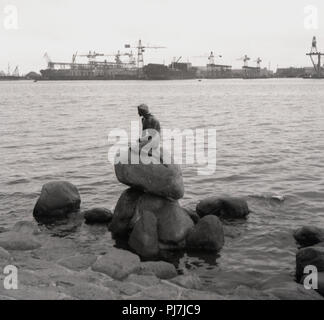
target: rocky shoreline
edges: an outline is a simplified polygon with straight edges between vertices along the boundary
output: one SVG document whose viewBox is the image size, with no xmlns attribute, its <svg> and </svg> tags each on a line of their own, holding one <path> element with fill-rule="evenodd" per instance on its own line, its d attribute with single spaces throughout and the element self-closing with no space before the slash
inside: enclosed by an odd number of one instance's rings
<svg viewBox="0 0 324 320">
<path fill-rule="evenodd" d="M 163 260 L 163 250 L 204 250 L 219 251 L 224 243 L 224 234 L 221 220 L 228 218 L 244 218 L 249 212 L 247 205 L 243 200 L 232 198 L 209 198 L 199 203 L 195 212 L 181 208 L 177 202 L 140 192 L 126 190 L 122 197 L 122 211 L 117 205 L 114 214 L 106 209 L 98 208 L 85 212 L 81 210 L 81 198 L 76 187 L 66 182 L 55 182 L 44 186 L 34 211 L 36 221 L 21 221 L 10 230 L 0 230 L 0 271 L 10 264 L 18 267 L 18 290 L 6 290 L 2 285 L 5 275 L 0 272 L 0 299 L 47 300 L 167 300 L 257 300 L 261 299 L 272 300 L 282 299 L 321 300 L 322 296 L 314 290 L 306 290 L 303 285 L 296 282 L 283 282 L 279 285 L 266 285 L 262 288 L 255 288 L 243 284 L 226 292 L 205 292 L 200 277 L 191 273 L 180 275 L 174 265 Z M 91 246 L 76 245 L 75 241 L 69 238 L 69 225 L 71 221 L 81 224 L 97 224 L 114 231 L 124 231 L 129 245 L 128 250 L 115 247 L 109 244 L 99 246 L 94 238 Z M 320 284 L 319 292 L 323 294 L 323 273 L 324 269 L 323 240 L 324 231 L 316 228 L 304 228 L 294 233 L 296 239 L 300 244 L 309 246 L 300 250 L 297 255 L 297 279 L 301 280 L 298 274 L 305 264 L 311 263 L 318 267 Z M 66 229 L 65 236 L 58 236 L 50 232 L 50 226 L 59 221 Z M 171 227 L 163 231 L 163 224 Z M 159 219 L 160 214 L 164 219 Z"/>
</svg>

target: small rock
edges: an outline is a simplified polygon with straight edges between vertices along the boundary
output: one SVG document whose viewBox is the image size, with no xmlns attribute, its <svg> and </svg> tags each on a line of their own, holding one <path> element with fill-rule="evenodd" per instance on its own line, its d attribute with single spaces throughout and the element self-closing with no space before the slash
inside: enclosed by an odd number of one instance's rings
<svg viewBox="0 0 324 320">
<path fill-rule="evenodd" d="M 178 275 L 175 266 L 169 263 L 162 261 L 158 261 L 160 262 L 143 262 L 140 267 L 139 274 L 144 275 L 154 275 L 160 279 L 162 279 L 166 280 L 174 278 Z"/>
<path fill-rule="evenodd" d="M 200 290 L 202 287 L 202 283 L 200 279 L 197 275 L 192 274 L 188 274 L 186 275 L 181 275 L 176 277 L 171 280 L 171 282 L 176 284 L 180 286 L 185 288 L 190 289 Z"/>
<path fill-rule="evenodd" d="M 310 227 L 306 226 L 299 229 L 295 231 L 293 235 L 295 239 L 300 245 L 304 247 L 311 246 L 324 242 L 324 229 L 319 228 L 315 227 Z"/>
<path fill-rule="evenodd" d="M 0 260 L 10 260 L 11 256 L 9 252 L 3 248 L 1 246 L 0 249 Z"/>
<path fill-rule="evenodd" d="M 59 264 L 67 268 L 72 270 L 79 271 L 87 269 L 91 266 L 96 262 L 97 258 L 95 255 L 88 254 L 86 255 L 79 255 L 62 259 L 58 261 L 58 265 Z"/>
<path fill-rule="evenodd" d="M 35 222 L 31 221 L 20 221 L 15 224 L 12 230 L 12 231 L 22 233 L 37 235 L 41 233 L 39 227 Z"/>
<path fill-rule="evenodd" d="M 11 250 L 24 251 L 34 250 L 42 246 L 41 245 L 41 244 L 36 240 L 34 236 L 24 233 L 20 233 L 11 231 L 9 232 L 1 233 L 0 236 L 0 247 L 1 247 L 7 250 Z"/>
<path fill-rule="evenodd" d="M 51 182 L 44 185 L 42 189 L 41 194 L 37 202 L 33 212 L 34 216 L 37 221 L 42 222 L 53 221 L 51 220 L 66 218 L 70 212 L 74 212 L 80 209 L 81 200 L 79 192 L 77 188 L 72 184 L 68 182 Z"/>
<path fill-rule="evenodd" d="M 220 218 L 227 219 L 243 219 L 247 217 L 250 212 L 246 201 L 242 199 L 238 198 L 225 198 L 211 197 L 200 202 L 197 206 L 196 210 L 199 216 L 202 217 L 209 215 L 214 215 Z"/>
<path fill-rule="evenodd" d="M 0 233 L 6 232 L 10 230 L 5 229 L 7 228 L 1 227 L 0 228 Z"/>
<path fill-rule="evenodd" d="M 318 247 L 312 246 L 314 247 L 309 247 L 301 249 L 297 252 L 296 259 L 296 275 L 298 282 L 305 275 L 304 272 L 305 267 L 310 266 L 314 266 L 316 267 L 318 272 L 324 272 L 324 247 Z"/>
<path fill-rule="evenodd" d="M 97 262 L 92 266 L 92 270 L 103 273 L 117 280 L 121 280 L 125 278 L 132 273 L 136 273 L 140 268 L 140 260 L 138 256 L 128 251 L 118 249 L 114 248 L 111 248 L 108 253 L 98 258 Z"/>
<path fill-rule="evenodd" d="M 85 212 L 84 215 L 85 219 L 87 224 L 103 224 L 108 223 L 112 220 L 113 216 L 113 214 L 110 210 L 103 208 L 96 208 Z"/>
<path fill-rule="evenodd" d="M 179 295 L 180 297 L 181 291 L 182 289 L 177 288 L 174 286 L 168 284 L 162 283 L 152 287 L 150 287 L 143 291 L 141 295 L 135 298 L 141 300 L 178 300 Z"/>
<path fill-rule="evenodd" d="M 109 288 L 101 287 L 91 284 L 77 284 L 70 289 L 70 294 L 74 297 L 80 300 L 100 300 L 98 301 L 107 300 L 114 300 L 117 298 Z"/>
<path fill-rule="evenodd" d="M 308 300 L 323 300 L 323 298 L 314 290 L 309 290 L 305 289 L 303 285 L 298 284 L 294 282 L 287 282 L 289 283 L 284 283 L 280 284 L 280 286 L 265 290 L 264 293 L 273 295 L 281 300 L 303 300 L 301 301 Z"/>
<path fill-rule="evenodd" d="M 161 280 L 154 275 L 143 275 L 131 274 L 125 281 L 132 283 L 134 283 L 142 287 L 151 287 L 157 285 L 161 283 Z"/>
<path fill-rule="evenodd" d="M 129 241 L 129 246 L 138 254 L 142 257 L 147 258 L 154 258 L 158 256 L 159 252 L 158 228 L 157 219 L 153 212 L 148 211 L 144 211 L 141 216 L 140 220 L 136 224 L 130 236 Z"/>
<path fill-rule="evenodd" d="M 187 237 L 187 247 L 191 249 L 197 249 L 207 251 L 219 251 L 224 245 L 224 233 L 222 224 L 220 220 L 215 216 L 206 216 L 200 220 L 196 226 L 190 231 Z"/>
</svg>

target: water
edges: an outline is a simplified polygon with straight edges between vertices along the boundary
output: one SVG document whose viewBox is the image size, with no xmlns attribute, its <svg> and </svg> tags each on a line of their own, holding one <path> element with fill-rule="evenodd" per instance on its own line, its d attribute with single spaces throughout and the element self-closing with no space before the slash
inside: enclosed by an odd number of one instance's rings
<svg viewBox="0 0 324 320">
<path fill-rule="evenodd" d="M 181 204 L 194 208 L 199 200 L 212 195 L 227 195 L 245 197 L 253 212 L 247 221 L 226 225 L 226 244 L 219 257 L 214 255 L 183 255 L 178 266 L 180 271 L 197 273 L 211 290 L 229 290 L 241 283 L 260 288 L 268 282 L 275 283 L 284 279 L 293 281 L 296 246 L 291 234 L 294 229 L 303 225 L 315 225 L 324 227 L 324 137 L 324 82 L 315 80 L 233 80 L 142 82 L 0 82 L 0 200 L 0 227 L 11 227 L 16 221 L 32 219 L 32 211 L 43 184 L 49 181 L 65 179 L 77 185 L 82 196 L 82 210 L 100 206 L 113 209 L 124 187 L 117 182 L 112 167 L 107 160 L 108 144 L 106 139 L 111 128 L 129 129 L 131 120 L 137 120 L 135 105 L 145 102 L 150 105 L 154 114 L 160 119 L 162 126 L 170 128 L 191 129 L 206 127 L 217 127 L 217 169 L 214 175 L 206 177 L 197 175 L 197 167 L 183 165 L 186 194 Z M 113 241 L 105 228 L 82 225 L 67 236 L 95 250 L 106 244 L 112 245 Z M 285 202 L 271 199 L 272 195 L 285 196 Z"/>
</svg>

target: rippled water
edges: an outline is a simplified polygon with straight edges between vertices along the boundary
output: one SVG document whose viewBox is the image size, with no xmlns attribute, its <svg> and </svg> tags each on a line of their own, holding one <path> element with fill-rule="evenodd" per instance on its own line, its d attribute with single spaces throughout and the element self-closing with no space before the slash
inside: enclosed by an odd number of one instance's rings
<svg viewBox="0 0 324 320">
<path fill-rule="evenodd" d="M 315 224 L 324 227 L 324 103 L 324 81 L 308 80 L 234 80 L 138 82 L 0 82 L 0 226 L 8 227 L 20 220 L 32 219 L 32 211 L 43 184 L 52 180 L 66 179 L 78 186 L 82 196 L 82 209 L 101 206 L 113 209 L 124 187 L 117 182 L 112 167 L 107 160 L 108 145 L 107 136 L 112 127 L 129 130 L 131 120 L 137 120 L 135 105 L 143 102 L 148 103 L 164 127 L 182 129 L 208 127 L 217 127 L 217 169 L 214 175 L 206 177 L 197 175 L 197 167 L 183 166 L 186 194 L 181 204 L 194 208 L 199 200 L 212 195 L 222 195 L 241 196 L 247 199 L 253 212 L 247 221 L 226 225 L 226 245 L 218 257 L 211 255 L 181 256 L 179 269 L 198 273 L 210 289 L 227 290 L 239 284 L 261 287 L 267 282 L 277 282 L 283 279 L 293 279 L 296 247 L 290 231 L 301 225 Z M 84 245 L 91 244 L 93 249 L 112 241 L 106 229 L 82 225 L 68 235 Z M 284 202 L 271 199 L 272 195 L 285 196 Z"/>
</svg>

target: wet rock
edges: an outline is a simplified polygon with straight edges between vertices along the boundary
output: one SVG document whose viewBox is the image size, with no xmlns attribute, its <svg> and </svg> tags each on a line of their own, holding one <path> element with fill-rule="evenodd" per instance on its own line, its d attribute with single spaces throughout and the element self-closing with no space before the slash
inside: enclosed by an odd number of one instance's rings
<svg viewBox="0 0 324 320">
<path fill-rule="evenodd" d="M 203 291 L 191 290 L 184 290 L 180 296 L 181 300 L 212 300 L 216 301 L 225 300 L 224 296 L 222 296 L 216 293 Z"/>
<path fill-rule="evenodd" d="M 110 210 L 103 208 L 96 208 L 85 212 L 84 215 L 85 219 L 87 224 L 103 224 L 108 223 L 112 220 L 113 216 L 113 214 Z"/>
<path fill-rule="evenodd" d="M 33 212 L 35 219 L 39 222 L 43 222 L 52 221 L 58 219 L 66 218 L 71 212 L 74 212 L 80 209 L 81 200 L 79 192 L 77 188 L 72 184 L 68 182 L 51 182 L 44 185 L 42 189 L 41 194 L 37 202 Z"/>
<path fill-rule="evenodd" d="M 136 284 L 142 287 L 150 287 L 155 286 L 161 283 L 161 280 L 154 275 L 145 275 L 131 274 L 125 281 Z"/>
<path fill-rule="evenodd" d="M 129 241 L 129 245 L 136 253 L 145 258 L 154 258 L 158 256 L 159 252 L 158 226 L 157 219 L 153 213 L 149 211 L 145 211 L 141 214 L 141 218 L 137 222 L 131 234 Z"/>
<path fill-rule="evenodd" d="M 142 193 L 129 189 L 122 196 L 118 202 L 110 229 L 114 235 L 121 235 L 125 236 L 131 233 L 134 226 L 138 223 L 136 230 L 131 239 L 131 244 L 133 249 L 137 250 L 140 255 L 147 254 L 151 256 L 157 252 L 156 242 L 150 243 L 149 248 L 140 248 L 140 245 L 145 243 L 148 244 L 148 238 L 157 240 L 154 231 L 156 227 L 155 223 L 157 222 L 157 233 L 159 242 L 171 246 L 176 249 L 184 248 L 185 244 L 185 239 L 189 231 L 194 225 L 192 221 L 184 209 L 180 207 L 178 201 L 170 200 L 149 194 Z M 144 221 L 146 230 L 145 239 L 140 234 L 144 227 Z M 155 219 L 151 215 L 147 212 L 154 213 Z M 141 216 L 146 215 L 143 220 Z"/>
<path fill-rule="evenodd" d="M 23 233 L 35 235 L 39 235 L 41 232 L 39 228 L 38 224 L 32 221 L 20 221 L 15 224 L 12 230 L 12 231 L 20 233 Z"/>
<path fill-rule="evenodd" d="M 9 252 L 3 248 L 1 246 L 0 249 L 0 260 L 10 260 L 11 256 Z"/>
<path fill-rule="evenodd" d="M 58 265 L 59 264 L 67 268 L 72 270 L 79 271 L 87 269 L 91 266 L 96 262 L 97 258 L 95 255 L 87 254 L 85 255 L 78 255 L 71 257 L 65 258 L 58 261 Z"/>
<path fill-rule="evenodd" d="M 117 203 L 114 213 L 112 221 L 109 227 L 109 231 L 110 230 L 114 236 L 121 237 L 128 236 L 132 230 L 135 224 L 133 220 L 136 213 L 137 204 L 139 200 L 143 193 L 134 189 L 128 189 L 123 192 L 120 198 Z"/>
<path fill-rule="evenodd" d="M 242 199 L 238 198 L 224 198 L 212 197 L 204 200 L 200 202 L 197 206 L 196 210 L 199 216 L 202 217 L 209 215 L 214 215 L 220 218 L 227 219 L 243 219 L 247 217 L 250 212 L 246 201 Z"/>
<path fill-rule="evenodd" d="M 200 216 L 196 213 L 197 212 L 191 209 L 184 208 L 184 209 L 189 216 L 192 220 L 195 223 L 193 224 L 197 224 L 199 222 L 200 218 Z"/>
<path fill-rule="evenodd" d="M 132 152 L 137 152 L 130 150 L 128 154 L 128 159 L 122 164 L 120 163 L 115 165 L 115 171 L 118 181 L 126 185 L 161 197 L 175 199 L 181 199 L 184 195 L 184 187 L 182 173 L 180 166 L 171 164 L 160 164 L 160 157 L 156 160 L 158 164 L 143 164 L 141 161 L 140 164 L 130 164 L 130 160 L 132 156 Z"/>
<path fill-rule="evenodd" d="M 138 256 L 132 253 L 127 251 L 114 248 L 111 248 L 108 253 L 98 258 L 96 262 L 92 267 L 93 271 L 101 272 L 117 280 L 121 280 L 125 278 L 132 273 L 136 273 L 140 268 L 140 260 Z"/>
<path fill-rule="evenodd" d="M 222 224 L 220 220 L 215 216 L 206 216 L 200 220 L 196 226 L 190 231 L 187 237 L 187 242 L 186 244 L 188 248 L 193 249 L 197 249 L 207 251 L 219 251 L 224 245 L 224 233 Z"/>
<path fill-rule="evenodd" d="M 295 239 L 298 243 L 299 244 L 304 247 L 311 246 L 324 242 L 324 229 L 319 228 L 315 227 L 310 227 L 306 226 L 299 229 L 295 231 L 293 235 Z"/>
<path fill-rule="evenodd" d="M 7 228 L 1 227 L 0 228 L 0 233 L 6 232 L 10 230 L 5 229 Z"/>
<path fill-rule="evenodd" d="M 158 238 L 161 243 L 166 244 L 174 245 L 180 249 L 185 246 L 185 240 L 189 232 L 193 227 L 194 225 L 190 217 L 186 214 L 185 210 L 180 207 L 178 203 L 172 202 L 165 202 L 162 208 L 154 212 L 157 218 L 158 224 Z"/>
<path fill-rule="evenodd" d="M 197 275 L 192 274 L 188 274 L 186 275 L 181 275 L 176 277 L 171 280 L 171 282 L 176 284 L 177 285 L 185 288 L 190 289 L 200 290 L 202 287 L 202 283 L 200 279 Z"/>
<path fill-rule="evenodd" d="M 312 246 L 314 247 L 309 247 L 301 249 L 297 252 L 296 259 L 296 275 L 298 282 L 305 275 L 304 272 L 305 267 L 310 266 L 314 266 L 316 267 L 318 272 L 324 272 L 324 247 L 318 247 Z"/>
<path fill-rule="evenodd" d="M 288 283 L 284 283 L 280 284 L 280 286 L 265 290 L 264 293 L 269 294 L 270 294 L 281 300 L 323 300 L 323 298 L 314 290 L 309 290 L 305 289 L 303 285 L 298 284 L 294 282 L 286 282 Z"/>
<path fill-rule="evenodd" d="M 180 289 L 174 286 L 165 283 L 161 283 L 153 287 L 150 287 L 144 290 L 140 295 L 136 297 L 136 300 L 178 300 L 182 289 Z"/>
<path fill-rule="evenodd" d="M 141 263 L 139 272 L 138 273 L 142 275 L 154 275 L 160 279 L 164 279 L 165 280 L 174 278 L 178 275 L 175 266 L 169 263 L 163 261 L 159 261 L 157 262 L 145 262 Z"/>
<path fill-rule="evenodd" d="M 116 281 L 114 280 L 109 280 L 111 281 L 106 281 L 102 284 L 106 287 L 109 288 L 114 292 L 120 295 L 132 296 L 135 295 L 141 291 L 142 289 L 141 287 L 135 284 L 127 282 Z"/>
<path fill-rule="evenodd" d="M 74 286 L 69 290 L 71 295 L 72 296 L 80 300 L 100 300 L 98 301 L 107 300 L 114 300 L 118 298 L 109 288 L 101 287 L 96 285 L 90 284 L 79 284 Z"/>
<path fill-rule="evenodd" d="M 40 247 L 41 247 L 41 245 L 36 239 L 33 235 L 29 235 L 29 234 L 10 231 L 10 232 L 1 233 L 0 236 L 0 247 L 1 247 L 7 250 L 14 250 L 23 251 L 34 250 Z"/>
</svg>

